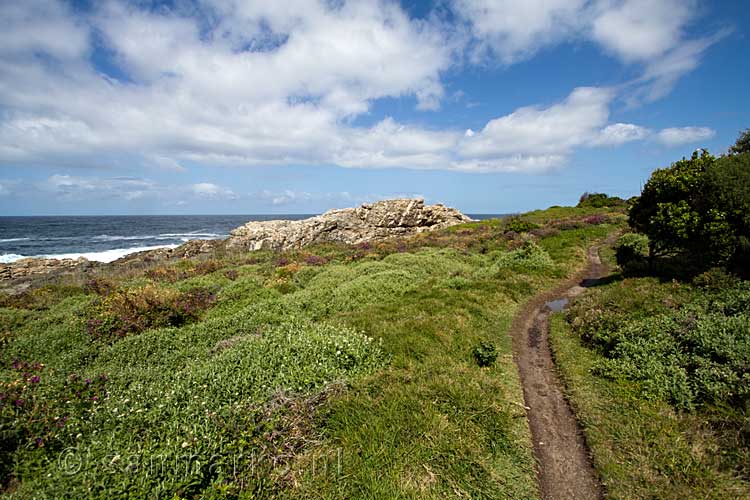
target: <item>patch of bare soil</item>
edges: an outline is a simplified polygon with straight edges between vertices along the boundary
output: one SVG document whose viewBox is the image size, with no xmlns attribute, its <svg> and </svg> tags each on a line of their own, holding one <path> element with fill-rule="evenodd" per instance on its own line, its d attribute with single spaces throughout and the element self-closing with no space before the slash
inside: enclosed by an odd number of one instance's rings
<svg viewBox="0 0 750 500">
<path fill-rule="evenodd" d="M 566 304 L 569 298 L 579 294 L 587 287 L 593 285 L 607 273 L 608 269 L 600 260 L 597 246 L 589 249 L 587 267 L 553 291 L 538 295 L 523 307 L 514 319 L 511 328 L 515 361 L 519 369 L 538 468 L 540 490 L 544 499 L 603 499 L 604 491 L 592 465 L 590 453 L 577 420 L 566 399 L 556 371 L 549 344 L 549 316 L 553 309 L 558 310 Z"/>
</svg>

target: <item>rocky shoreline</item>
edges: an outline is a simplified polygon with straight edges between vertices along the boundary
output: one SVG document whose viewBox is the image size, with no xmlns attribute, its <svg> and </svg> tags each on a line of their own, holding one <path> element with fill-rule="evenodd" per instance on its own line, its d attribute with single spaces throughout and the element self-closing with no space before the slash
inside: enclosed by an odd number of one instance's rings
<svg viewBox="0 0 750 500">
<path fill-rule="evenodd" d="M 440 204 L 426 205 L 422 199 L 394 199 L 381 201 L 352 208 L 331 210 L 321 215 L 298 221 L 279 220 L 267 221 L 251 221 L 233 230 L 228 238 L 223 240 L 192 240 L 175 248 L 165 248 L 133 253 L 107 264 L 88 260 L 84 258 L 72 259 L 27 258 L 8 264 L 0 264 L 0 282 L 20 282 L 42 276 L 84 271 L 105 266 L 188 258 L 212 252 L 222 246 L 235 251 L 251 251 L 267 249 L 280 251 L 301 248 L 310 244 L 332 242 L 348 244 L 355 244 L 401 236 L 408 236 L 424 232 L 437 230 L 472 221 L 458 210 Z"/>
</svg>

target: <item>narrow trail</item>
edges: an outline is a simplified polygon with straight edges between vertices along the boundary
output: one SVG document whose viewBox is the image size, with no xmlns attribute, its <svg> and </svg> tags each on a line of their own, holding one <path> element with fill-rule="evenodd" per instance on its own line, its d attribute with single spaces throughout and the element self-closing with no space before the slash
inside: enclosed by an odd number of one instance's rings
<svg viewBox="0 0 750 500">
<path fill-rule="evenodd" d="M 549 344 L 549 316 L 553 310 L 560 311 L 567 303 L 568 299 L 581 293 L 607 274 L 609 268 L 600 261 L 598 246 L 589 247 L 587 266 L 575 276 L 553 290 L 536 296 L 521 309 L 514 319 L 511 328 L 514 356 L 519 370 L 538 467 L 539 482 L 542 498 L 546 500 L 574 499 L 582 500 L 603 498 L 604 490 L 597 477 L 592 464 L 590 453 L 577 420 L 564 395 L 553 360 Z M 606 241 L 613 241 L 614 235 Z"/>
</svg>

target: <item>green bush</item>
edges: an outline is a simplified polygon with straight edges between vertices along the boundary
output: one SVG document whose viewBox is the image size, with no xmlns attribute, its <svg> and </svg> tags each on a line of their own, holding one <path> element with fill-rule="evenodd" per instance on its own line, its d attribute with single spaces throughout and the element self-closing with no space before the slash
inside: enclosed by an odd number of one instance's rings
<svg viewBox="0 0 750 500">
<path fill-rule="evenodd" d="M 488 367 L 493 365 L 497 358 L 497 351 L 495 345 L 487 341 L 482 341 L 472 351 L 473 356 L 477 364 L 481 367 Z"/>
<path fill-rule="evenodd" d="M 673 164 L 668 168 L 656 170 L 645 185 L 640 196 L 632 205 L 629 212 L 629 222 L 632 228 L 650 237 L 650 256 L 681 254 L 702 267 L 707 268 L 712 266 L 729 264 L 746 269 L 750 254 L 750 219 L 746 216 L 750 209 L 750 153 L 728 155 L 717 159 L 706 151 L 694 152 L 690 159 L 683 159 Z"/>
<path fill-rule="evenodd" d="M 525 270 L 531 271 L 538 270 L 548 270 L 554 267 L 554 262 L 548 253 L 542 248 L 532 241 L 526 241 L 521 247 L 509 252 L 498 252 L 490 270 L 496 273 L 504 269 Z"/>
<path fill-rule="evenodd" d="M 577 205 L 578 208 L 597 208 L 610 207 L 623 206 L 627 203 L 622 198 L 616 197 L 611 197 L 604 193 L 590 193 L 586 192 L 581 196 Z"/>
<path fill-rule="evenodd" d="M 505 228 L 505 232 L 525 233 L 535 229 L 539 229 L 539 225 L 534 223 L 517 217 L 513 217 L 506 222 Z"/>
<path fill-rule="evenodd" d="M 617 263 L 625 272 L 631 271 L 644 263 L 648 255 L 648 237 L 644 235 L 635 233 L 626 233 L 618 238 L 615 247 L 615 255 Z"/>
</svg>

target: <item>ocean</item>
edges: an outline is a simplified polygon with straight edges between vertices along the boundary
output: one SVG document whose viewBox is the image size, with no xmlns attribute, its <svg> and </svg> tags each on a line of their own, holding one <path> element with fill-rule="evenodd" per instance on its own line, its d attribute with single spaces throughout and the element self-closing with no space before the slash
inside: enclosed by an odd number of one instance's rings
<svg viewBox="0 0 750 500">
<path fill-rule="evenodd" d="M 312 214 L 268 215 L 201 215 L 107 216 L 30 216 L 20 217 L 10 216 L 0 217 L 0 263 L 10 263 L 25 257 L 70 258 L 84 257 L 93 261 L 110 262 L 131 253 L 150 249 L 175 247 L 189 240 L 226 238 L 231 230 L 247 222 L 279 219 L 296 220 L 311 217 Z M 476 220 L 499 216 L 495 214 L 468 214 Z"/>
</svg>

